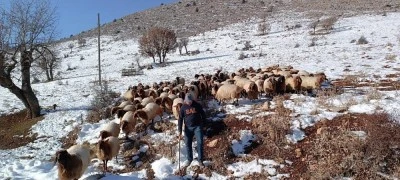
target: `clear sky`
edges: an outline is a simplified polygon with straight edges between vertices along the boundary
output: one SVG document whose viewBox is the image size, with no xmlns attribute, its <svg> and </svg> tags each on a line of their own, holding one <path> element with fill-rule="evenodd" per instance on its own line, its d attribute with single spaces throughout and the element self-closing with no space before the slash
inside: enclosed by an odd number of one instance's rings
<svg viewBox="0 0 400 180">
<path fill-rule="evenodd" d="M 97 27 L 97 13 L 100 13 L 100 18 L 101 24 L 103 24 L 133 13 L 139 11 L 151 8 L 160 6 L 162 3 L 167 4 L 177 2 L 177 0 L 51 0 L 52 4 L 56 6 L 59 17 L 59 23 L 58 28 L 60 33 L 60 37 L 68 37 L 72 34 L 74 35 L 79 33 L 82 31 L 90 29 Z"/>
<path fill-rule="evenodd" d="M 59 38 L 65 37 L 69 37 L 71 35 L 75 35 L 85 30 L 88 30 L 97 27 L 97 14 L 100 13 L 100 18 L 101 24 L 103 24 L 136 12 L 151 8 L 160 6 L 161 3 L 168 4 L 173 3 L 178 1 L 176 0 L 49 0 L 56 9 L 59 21 L 57 29 L 59 33 Z M 13 0 L 0 0 L 0 7 L 5 8 L 9 7 L 9 2 Z"/>
</svg>

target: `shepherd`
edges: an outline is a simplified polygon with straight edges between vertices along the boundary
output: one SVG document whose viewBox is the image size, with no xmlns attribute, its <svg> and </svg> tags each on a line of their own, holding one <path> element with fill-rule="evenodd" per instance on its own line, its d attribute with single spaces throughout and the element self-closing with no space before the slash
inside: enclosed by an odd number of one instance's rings
<svg viewBox="0 0 400 180">
<path fill-rule="evenodd" d="M 181 108 L 178 123 L 178 131 L 179 135 L 178 137 L 180 141 L 183 138 L 182 133 L 182 127 L 184 123 L 184 138 L 187 154 L 187 161 L 184 162 L 183 167 L 186 167 L 190 165 L 193 159 L 193 152 L 192 147 L 193 137 L 195 136 L 197 143 L 197 148 L 198 158 L 197 158 L 200 167 L 204 167 L 203 160 L 204 160 L 203 151 L 203 134 L 202 130 L 206 120 L 206 116 L 204 111 L 202 105 L 195 101 L 191 93 L 187 93 L 185 97 L 183 105 Z"/>
</svg>

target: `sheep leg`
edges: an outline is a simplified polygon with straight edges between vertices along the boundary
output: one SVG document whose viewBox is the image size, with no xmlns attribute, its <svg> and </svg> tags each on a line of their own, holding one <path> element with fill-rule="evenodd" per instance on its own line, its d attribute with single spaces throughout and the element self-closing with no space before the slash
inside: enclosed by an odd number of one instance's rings
<svg viewBox="0 0 400 180">
<path fill-rule="evenodd" d="M 117 154 L 115 157 L 116 163 L 118 163 Z"/>
<path fill-rule="evenodd" d="M 106 160 L 103 160 L 103 172 L 105 173 L 107 168 L 106 167 Z"/>
</svg>

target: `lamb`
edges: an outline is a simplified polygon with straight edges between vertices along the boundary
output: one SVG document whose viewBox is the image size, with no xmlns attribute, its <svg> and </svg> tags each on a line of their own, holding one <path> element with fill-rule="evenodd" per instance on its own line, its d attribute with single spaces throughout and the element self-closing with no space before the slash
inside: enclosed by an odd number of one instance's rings
<svg viewBox="0 0 400 180">
<path fill-rule="evenodd" d="M 179 113 L 184 100 L 181 98 L 178 98 L 174 99 L 172 107 L 173 114 L 176 119 L 178 120 L 179 118 Z"/>
<path fill-rule="evenodd" d="M 302 80 L 299 76 L 292 76 L 294 77 L 289 77 L 285 79 L 286 91 L 287 92 L 296 93 L 300 92 L 301 88 Z"/>
<path fill-rule="evenodd" d="M 219 87 L 215 97 L 219 101 L 219 105 L 222 101 L 229 100 L 233 100 L 235 104 L 236 101 L 236 105 L 240 105 L 238 104 L 238 100 L 240 97 L 240 95 L 243 90 L 244 89 L 236 85 L 232 84 L 226 84 Z"/>
<path fill-rule="evenodd" d="M 97 157 L 101 160 L 103 161 L 103 168 L 106 173 L 107 171 L 107 162 L 113 158 L 114 157 L 115 157 L 117 161 L 117 155 L 119 151 L 120 147 L 118 138 L 116 137 L 111 136 L 99 141 L 97 145 Z"/>
<path fill-rule="evenodd" d="M 89 147 L 82 145 L 74 145 L 72 146 L 66 150 L 60 150 L 56 152 L 55 164 L 56 163 L 58 163 L 58 178 L 61 180 L 79 179 L 84 173 L 86 170 L 90 162 L 90 151 Z"/>
<path fill-rule="evenodd" d="M 119 137 L 118 136 L 120 132 L 120 128 L 118 124 L 114 122 L 110 122 L 104 126 L 103 130 L 100 131 L 100 136 L 99 134 L 100 139 L 104 139 L 111 136 L 115 137 Z"/>
</svg>

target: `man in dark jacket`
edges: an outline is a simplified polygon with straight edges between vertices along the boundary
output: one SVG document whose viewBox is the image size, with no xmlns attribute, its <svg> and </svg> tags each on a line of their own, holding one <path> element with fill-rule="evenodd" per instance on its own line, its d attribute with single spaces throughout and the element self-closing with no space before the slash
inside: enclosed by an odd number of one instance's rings
<svg viewBox="0 0 400 180">
<path fill-rule="evenodd" d="M 179 137 L 182 138 L 182 132 L 183 120 L 186 127 L 184 129 L 185 139 L 184 139 L 187 151 L 188 161 L 184 162 L 184 166 L 189 166 L 193 159 L 193 152 L 192 148 L 193 136 L 195 136 L 197 141 L 198 162 L 200 166 L 204 166 L 203 161 L 203 134 L 202 129 L 205 122 L 206 116 L 202 106 L 197 102 L 193 98 L 193 97 L 189 92 L 185 97 L 183 106 L 181 108 L 178 123 L 178 127 Z"/>
</svg>

